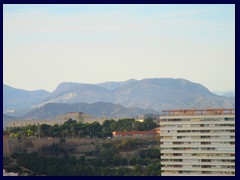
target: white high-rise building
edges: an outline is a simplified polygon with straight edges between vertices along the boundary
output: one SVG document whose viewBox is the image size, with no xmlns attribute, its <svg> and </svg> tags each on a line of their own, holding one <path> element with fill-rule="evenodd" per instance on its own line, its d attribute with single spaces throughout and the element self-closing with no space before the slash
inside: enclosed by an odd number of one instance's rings
<svg viewBox="0 0 240 180">
<path fill-rule="evenodd" d="M 228 176 L 235 175 L 235 109 L 188 109 L 184 110 L 168 110 L 162 111 L 162 115 L 160 117 L 160 146 L 161 154 L 162 176 L 206 176 Z"/>
</svg>

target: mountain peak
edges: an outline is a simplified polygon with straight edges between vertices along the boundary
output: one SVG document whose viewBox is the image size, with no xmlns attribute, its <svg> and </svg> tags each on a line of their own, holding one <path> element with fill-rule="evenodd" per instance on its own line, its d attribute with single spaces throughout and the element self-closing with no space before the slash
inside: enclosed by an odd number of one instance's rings
<svg viewBox="0 0 240 180">
<path fill-rule="evenodd" d="M 137 107 L 159 111 L 163 109 L 184 108 L 188 108 L 197 107 L 201 108 L 216 107 L 229 107 L 231 108 L 235 106 L 235 102 L 233 98 L 224 97 L 215 95 L 202 85 L 182 78 L 175 79 L 173 78 L 149 78 L 140 80 L 130 79 L 126 81 L 118 82 L 108 82 L 96 84 L 89 84 L 66 82 L 60 83 L 54 92 L 40 96 L 31 92 L 24 92 L 28 95 L 23 95 L 18 91 L 14 91 L 17 89 L 4 90 L 4 108 L 14 109 L 21 106 L 29 108 L 33 106 L 38 107 L 45 104 L 50 103 L 86 103 L 109 102 L 122 105 L 126 107 Z"/>
</svg>

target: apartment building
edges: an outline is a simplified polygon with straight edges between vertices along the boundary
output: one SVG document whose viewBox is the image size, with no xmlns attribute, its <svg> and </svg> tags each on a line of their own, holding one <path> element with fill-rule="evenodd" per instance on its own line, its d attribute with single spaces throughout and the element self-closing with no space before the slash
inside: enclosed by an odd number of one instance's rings
<svg viewBox="0 0 240 180">
<path fill-rule="evenodd" d="M 166 110 L 162 111 L 162 115 L 160 117 L 160 127 L 161 131 L 160 138 L 161 162 L 162 166 L 162 176 L 235 176 L 235 109 L 228 109 L 220 108 L 218 109 L 193 109 L 171 110 Z"/>
</svg>

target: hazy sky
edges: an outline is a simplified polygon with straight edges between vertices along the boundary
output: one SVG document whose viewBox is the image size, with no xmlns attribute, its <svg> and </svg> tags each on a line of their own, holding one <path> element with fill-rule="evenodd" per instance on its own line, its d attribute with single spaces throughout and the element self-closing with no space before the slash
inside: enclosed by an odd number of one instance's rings
<svg viewBox="0 0 240 180">
<path fill-rule="evenodd" d="M 3 5 L 3 83 L 18 88 L 29 90 L 44 89 L 52 92 L 60 82 L 98 83 L 108 81 L 122 81 L 130 79 L 157 78 L 167 77 L 172 78 L 184 78 L 194 82 L 200 83 L 210 90 L 226 90 L 235 89 L 235 5 L 212 5 L 207 5 Z"/>
</svg>

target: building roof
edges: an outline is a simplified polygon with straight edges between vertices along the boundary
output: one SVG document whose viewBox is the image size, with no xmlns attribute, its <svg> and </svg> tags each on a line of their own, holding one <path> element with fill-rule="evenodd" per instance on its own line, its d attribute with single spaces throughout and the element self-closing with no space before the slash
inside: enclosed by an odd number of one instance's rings
<svg viewBox="0 0 240 180">
<path fill-rule="evenodd" d="M 227 115 L 232 114 L 230 115 L 235 115 L 235 108 L 210 108 L 206 109 L 182 109 L 166 110 L 162 110 L 161 116 L 171 116 L 188 115 Z"/>
</svg>

